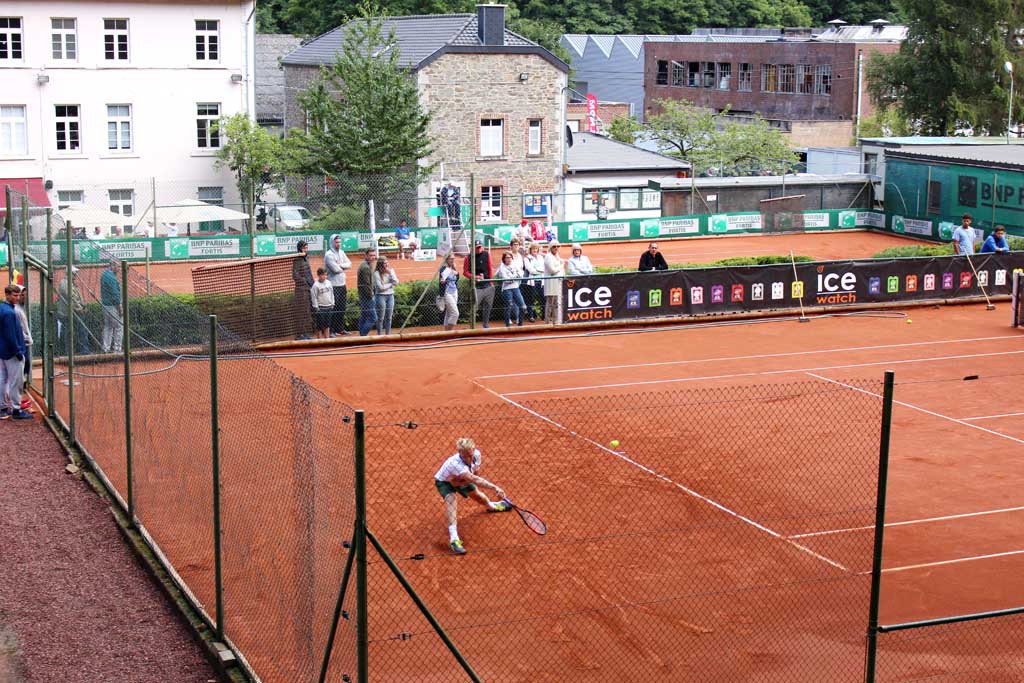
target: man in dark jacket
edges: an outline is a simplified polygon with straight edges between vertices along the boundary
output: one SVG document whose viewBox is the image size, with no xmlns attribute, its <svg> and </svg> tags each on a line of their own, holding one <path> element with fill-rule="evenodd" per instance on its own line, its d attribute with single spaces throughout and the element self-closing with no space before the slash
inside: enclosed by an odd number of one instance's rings
<svg viewBox="0 0 1024 683">
<path fill-rule="evenodd" d="M 377 258 L 375 248 L 367 248 L 364 253 L 364 259 L 357 270 L 357 289 L 360 311 L 358 326 L 360 336 L 367 336 L 370 330 L 376 328 L 377 318 L 377 310 L 374 304 L 373 273 Z"/>
<path fill-rule="evenodd" d="M 495 293 L 495 289 L 491 279 L 493 274 L 489 252 L 485 249 L 482 239 L 477 239 L 475 245 L 475 254 L 465 256 L 464 262 L 463 275 L 471 279 L 475 278 L 475 297 L 477 306 L 480 312 L 480 318 L 484 328 L 489 328 L 489 321 Z"/>
<path fill-rule="evenodd" d="M 641 255 L 639 265 L 639 271 L 664 270 L 668 270 L 668 265 L 663 255 L 658 249 L 657 243 L 653 242 L 649 244 L 648 250 Z"/>
<path fill-rule="evenodd" d="M 20 289 L 17 285 L 11 284 L 5 287 L 5 299 L 0 305 L 0 419 L 31 419 L 31 414 L 21 409 L 21 388 L 23 380 L 23 364 L 27 351 L 21 325 L 14 307 L 20 295 Z"/>
<path fill-rule="evenodd" d="M 293 317 L 296 330 L 296 338 L 301 340 L 310 339 L 309 334 L 312 328 L 310 289 L 314 281 L 308 258 L 308 243 L 304 240 L 299 240 L 296 245 L 298 255 L 294 259 L 292 265 L 292 274 L 294 285 Z"/>
</svg>

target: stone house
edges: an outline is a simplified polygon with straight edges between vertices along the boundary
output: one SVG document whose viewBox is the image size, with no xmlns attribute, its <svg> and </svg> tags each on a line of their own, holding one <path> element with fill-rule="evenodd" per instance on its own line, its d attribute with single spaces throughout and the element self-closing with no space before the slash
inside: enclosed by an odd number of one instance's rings
<svg viewBox="0 0 1024 683">
<path fill-rule="evenodd" d="M 462 197 L 477 196 L 476 216 L 479 223 L 517 223 L 523 215 L 524 204 L 545 206 L 555 219 L 561 214 L 565 104 L 569 66 L 544 48 L 505 28 L 505 5 L 479 4 L 476 14 L 461 14 L 393 17 L 385 20 L 384 31 L 393 31 L 400 50 L 401 62 L 416 80 L 422 104 L 431 115 L 432 155 L 419 163 L 435 166 L 427 182 L 415 190 L 420 199 L 409 207 L 410 223 L 424 228 L 440 221 L 429 209 L 437 204 L 436 195 L 449 182 L 460 189 Z M 285 75 L 285 127 L 303 127 L 305 115 L 298 103 L 298 96 L 316 77 L 321 66 L 332 63 L 343 42 L 345 25 L 322 35 L 281 59 Z M 397 221 L 401 216 L 382 213 L 381 221 Z"/>
</svg>

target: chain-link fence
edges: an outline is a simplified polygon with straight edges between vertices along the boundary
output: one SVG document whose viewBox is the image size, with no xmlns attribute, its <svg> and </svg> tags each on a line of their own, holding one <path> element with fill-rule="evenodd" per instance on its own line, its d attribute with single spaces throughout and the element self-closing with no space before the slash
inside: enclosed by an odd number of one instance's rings
<svg viewBox="0 0 1024 683">
<path fill-rule="evenodd" d="M 25 257 L 20 245 L 25 234 L 14 224 L 11 255 L 27 265 L 29 289 L 38 287 L 42 297 L 32 307 L 34 328 L 52 350 L 44 361 L 39 389 L 47 398 L 47 410 L 67 431 L 219 637 L 234 647 L 254 675 L 265 681 L 315 681 L 320 675 L 334 604 L 355 519 L 352 409 L 316 390 L 254 350 L 191 306 L 153 286 L 107 251 L 97 264 L 74 265 L 79 243 L 55 241 L 45 258 Z M 355 671 L 355 630 L 344 625 L 334 634 L 332 668 L 336 679 Z M 59 218 L 37 211 L 49 223 L 51 237 L 68 234 Z M 27 206 L 27 199 L 14 194 L 14 206 Z"/>
<path fill-rule="evenodd" d="M 848 389 L 809 383 L 727 387 L 723 389 L 560 398 L 514 405 L 442 407 L 369 416 L 367 480 L 369 525 L 483 680 L 699 680 L 856 681 L 860 675 L 871 537 L 801 536 L 829 528 L 870 525 L 873 513 L 880 412 L 876 383 L 854 382 Z M 394 581 L 386 565 L 371 556 L 369 652 L 372 669 L 392 672 L 385 680 L 414 680 L 418 671 L 436 671 L 430 680 L 464 680 L 464 675 Z M 482 476 L 501 486 L 515 502 L 539 514 L 551 529 L 544 538 L 531 534 L 514 515 L 488 515 L 473 499 L 458 500 L 458 533 L 473 561 L 467 568 L 453 563 L 442 501 L 429 480 L 411 481 L 409 472 L 433 472 L 452 451 L 459 436 L 472 437 L 483 454 Z"/>
</svg>

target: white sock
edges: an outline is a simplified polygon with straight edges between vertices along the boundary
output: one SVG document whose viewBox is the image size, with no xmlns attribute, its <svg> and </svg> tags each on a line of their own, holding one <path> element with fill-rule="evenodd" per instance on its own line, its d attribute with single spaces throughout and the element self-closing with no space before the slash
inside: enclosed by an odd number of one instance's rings
<svg viewBox="0 0 1024 683">
<path fill-rule="evenodd" d="M 454 541 L 459 538 L 457 529 L 457 525 L 453 524 L 448 526 L 450 541 Z"/>
</svg>

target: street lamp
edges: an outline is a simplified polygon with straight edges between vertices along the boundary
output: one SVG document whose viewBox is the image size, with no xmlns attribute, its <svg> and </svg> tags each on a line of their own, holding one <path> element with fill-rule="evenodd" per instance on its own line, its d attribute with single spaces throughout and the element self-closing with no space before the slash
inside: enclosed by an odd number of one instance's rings
<svg viewBox="0 0 1024 683">
<path fill-rule="evenodd" d="M 1007 136 L 1007 144 L 1010 144 L 1010 130 L 1012 119 L 1013 86 L 1013 65 L 1011 61 L 1006 61 L 1004 64 L 1004 68 L 1010 77 L 1010 89 L 1008 105 Z"/>
</svg>

